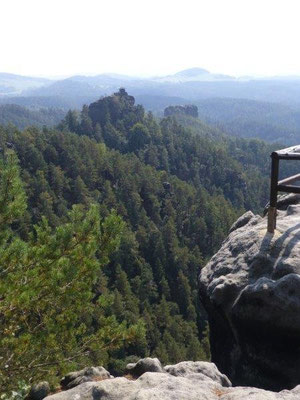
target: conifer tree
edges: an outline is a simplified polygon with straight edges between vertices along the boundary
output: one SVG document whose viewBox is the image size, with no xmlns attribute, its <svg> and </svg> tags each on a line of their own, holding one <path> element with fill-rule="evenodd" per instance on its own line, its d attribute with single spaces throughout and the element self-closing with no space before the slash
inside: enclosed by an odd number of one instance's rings
<svg viewBox="0 0 300 400">
<path fill-rule="evenodd" d="M 102 305 L 107 303 L 105 294 L 101 295 L 96 302 L 92 300 L 94 296 L 92 289 L 99 276 L 100 268 L 108 262 L 110 254 L 117 249 L 123 227 L 121 219 L 113 213 L 101 220 L 98 206 L 92 206 L 86 213 L 81 206 L 74 206 L 68 217 L 68 221 L 53 230 L 45 217 L 38 226 L 37 224 L 26 242 L 19 238 L 13 229 L 21 218 L 26 208 L 26 203 L 15 155 L 8 152 L 0 161 L 0 318 L 1 322 L 0 337 L 0 387 L 2 391 L 12 388 L 22 379 L 31 380 L 47 379 L 53 382 L 59 376 L 70 370 L 88 365 L 93 357 L 94 363 L 101 363 L 106 360 L 108 351 L 136 342 L 139 347 L 143 341 L 144 332 L 140 322 L 129 327 L 126 323 L 118 323 L 114 315 Z"/>
</svg>

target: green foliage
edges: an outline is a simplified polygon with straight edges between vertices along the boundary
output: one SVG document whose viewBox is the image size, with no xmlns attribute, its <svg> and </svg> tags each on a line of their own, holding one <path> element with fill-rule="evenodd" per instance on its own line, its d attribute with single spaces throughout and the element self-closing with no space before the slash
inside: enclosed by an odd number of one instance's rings
<svg viewBox="0 0 300 400">
<path fill-rule="evenodd" d="M 8 155 L 1 161 L 0 192 L 1 205 L 0 244 L 0 291 L 1 295 L 0 310 L 1 325 L 0 338 L 0 361 L 1 377 L 0 386 L 2 390 L 12 388 L 21 380 L 31 381 L 46 378 L 53 381 L 68 370 L 93 363 L 102 363 L 106 361 L 109 351 L 121 348 L 135 342 L 139 343 L 145 335 L 143 326 L 137 318 L 136 324 L 127 325 L 126 321 L 119 322 L 103 305 L 108 294 L 104 292 L 95 301 L 95 295 L 92 289 L 101 277 L 101 268 L 108 263 L 109 257 L 119 245 L 124 224 L 114 212 L 104 218 L 100 218 L 99 207 L 93 204 L 86 212 L 82 206 L 74 206 L 67 216 L 66 222 L 53 229 L 44 216 L 25 241 L 12 233 L 11 224 L 17 222 L 22 216 L 26 205 L 24 195 L 13 153 Z"/>
<path fill-rule="evenodd" d="M 0 158 L 0 208 L 1 212 L 0 217 L 0 227 L 1 237 L 9 225 L 22 216 L 26 208 L 25 197 L 25 193 L 24 193 L 19 175 L 19 169 L 17 163 L 15 154 L 11 151 L 8 151 L 4 157 Z"/>
<path fill-rule="evenodd" d="M 30 385 L 24 381 L 20 381 L 15 384 L 14 389 L 9 392 L 3 393 L 0 395 L 0 399 L 3 400 L 21 400 L 25 399 L 30 389 Z"/>
<path fill-rule="evenodd" d="M 143 148 L 148 144 L 150 143 L 150 135 L 147 128 L 142 124 L 140 123 L 136 123 L 131 129 L 129 135 L 128 146 L 131 151 L 135 151 Z"/>
</svg>

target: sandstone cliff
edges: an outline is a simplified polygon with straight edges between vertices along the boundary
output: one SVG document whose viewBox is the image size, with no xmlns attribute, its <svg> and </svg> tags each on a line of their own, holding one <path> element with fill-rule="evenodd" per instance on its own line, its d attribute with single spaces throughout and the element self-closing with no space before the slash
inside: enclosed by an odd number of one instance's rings
<svg viewBox="0 0 300 400">
<path fill-rule="evenodd" d="M 208 314 L 210 327 L 212 359 L 218 366 L 232 381 L 234 385 L 248 385 L 275 390 L 293 388 L 300 383 L 300 204 L 288 204 L 295 203 L 295 196 L 290 196 L 279 204 L 282 209 L 278 211 L 277 228 L 273 235 L 266 232 L 266 218 L 247 212 L 234 224 L 229 235 L 218 252 L 202 270 L 199 277 L 200 295 Z"/>
</svg>

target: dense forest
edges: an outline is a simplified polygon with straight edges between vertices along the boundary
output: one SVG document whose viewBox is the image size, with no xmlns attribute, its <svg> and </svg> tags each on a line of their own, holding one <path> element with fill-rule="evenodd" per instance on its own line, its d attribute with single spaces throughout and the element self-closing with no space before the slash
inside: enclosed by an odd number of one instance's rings
<svg viewBox="0 0 300 400">
<path fill-rule="evenodd" d="M 258 101 L 246 99 L 230 99 L 214 98 L 197 101 L 194 103 L 198 106 L 199 118 L 211 125 L 219 127 L 223 129 L 229 134 L 250 138 L 259 138 L 266 141 L 282 143 L 286 145 L 293 145 L 300 143 L 300 114 L 298 105 L 289 105 Z"/>
<path fill-rule="evenodd" d="M 79 111 L 70 111 L 56 128 L 31 127 L 22 131 L 10 126 L 0 127 L 0 204 L 5 205 L 0 210 L 0 252 L 2 300 L 0 304 L 2 352 L 0 362 L 3 371 L 2 388 L 15 385 L 23 380 L 47 378 L 55 385 L 57 377 L 70 370 L 92 364 L 103 364 L 116 374 L 121 373 L 129 360 L 149 355 L 158 356 L 163 363 L 173 363 L 186 359 L 196 360 L 209 358 L 206 318 L 197 296 L 197 273 L 207 259 L 217 250 L 235 219 L 247 208 L 260 213 L 268 198 L 269 155 L 274 147 L 261 141 L 231 138 L 191 117 L 180 120 L 173 117 L 157 120 L 141 106 L 123 88 L 115 94 L 102 98 Z M 33 367 L 24 369 L 24 363 Z"/>
<path fill-rule="evenodd" d="M 20 129 L 23 129 L 31 125 L 42 127 L 43 125 L 50 126 L 54 126 L 58 124 L 60 120 L 64 117 L 65 112 L 61 109 L 50 108 L 28 109 L 19 105 L 13 104 L 5 104 L 0 106 L 0 125 L 12 124 L 16 126 Z"/>
</svg>

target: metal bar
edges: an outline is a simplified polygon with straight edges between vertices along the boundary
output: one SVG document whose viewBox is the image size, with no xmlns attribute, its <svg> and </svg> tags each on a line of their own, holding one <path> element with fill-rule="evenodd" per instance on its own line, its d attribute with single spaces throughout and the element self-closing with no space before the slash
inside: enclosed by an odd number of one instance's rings
<svg viewBox="0 0 300 400">
<path fill-rule="evenodd" d="M 281 192 L 294 193 L 300 193 L 300 187 L 298 186 L 290 185 L 286 186 L 288 185 L 278 185 L 277 188 L 277 190 Z"/>
<path fill-rule="evenodd" d="M 293 153 L 300 153 L 300 147 L 298 144 L 297 146 L 293 146 L 286 148 L 276 151 L 275 151 L 278 155 L 282 154 Z"/>
<path fill-rule="evenodd" d="M 300 145 L 294 146 L 284 149 L 276 151 L 271 154 L 272 161 L 271 172 L 270 199 L 270 203 L 268 211 L 268 224 L 267 228 L 268 232 L 273 233 L 276 228 L 277 204 L 277 196 L 278 192 L 296 193 L 300 194 L 300 186 L 293 185 L 291 184 L 300 181 L 300 174 L 295 175 L 284 179 L 278 182 L 279 166 L 279 160 L 300 160 Z"/>
<path fill-rule="evenodd" d="M 278 153 L 273 152 L 271 156 L 272 159 L 271 174 L 270 199 L 270 204 L 268 212 L 268 225 L 267 229 L 269 233 L 273 233 L 276 228 L 276 217 L 277 195 L 278 178 L 279 172 L 279 158 L 277 154 Z"/>
<path fill-rule="evenodd" d="M 278 182 L 278 185 L 283 185 L 295 182 L 299 180 L 300 180 L 300 173 L 298 174 L 297 174 L 293 176 L 286 178 Z"/>
<path fill-rule="evenodd" d="M 300 160 L 300 153 L 291 153 L 289 154 L 285 154 L 283 155 L 279 154 L 277 155 L 279 159 L 284 160 Z"/>
</svg>

